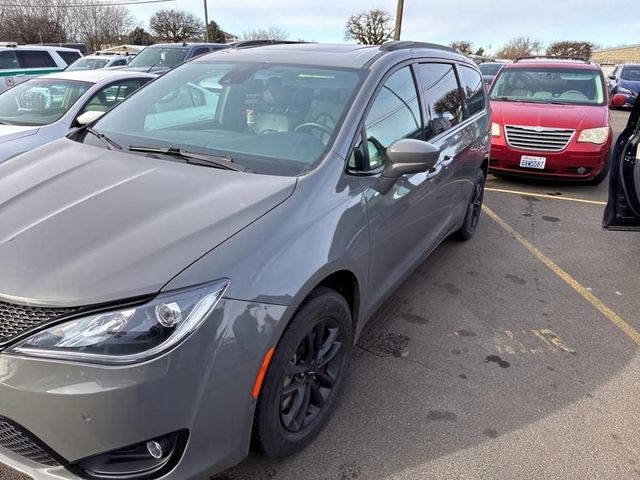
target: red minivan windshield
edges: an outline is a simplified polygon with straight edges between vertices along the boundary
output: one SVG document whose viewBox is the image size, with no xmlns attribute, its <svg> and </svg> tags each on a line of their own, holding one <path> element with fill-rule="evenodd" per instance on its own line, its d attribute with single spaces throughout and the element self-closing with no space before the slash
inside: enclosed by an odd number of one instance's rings
<svg viewBox="0 0 640 480">
<path fill-rule="evenodd" d="M 503 68 L 494 82 L 491 92 L 491 100 L 498 101 L 517 101 L 537 103 L 572 104 L 583 105 L 605 105 L 605 91 L 602 76 L 599 71 L 582 69 L 532 67 L 530 68 Z"/>
</svg>

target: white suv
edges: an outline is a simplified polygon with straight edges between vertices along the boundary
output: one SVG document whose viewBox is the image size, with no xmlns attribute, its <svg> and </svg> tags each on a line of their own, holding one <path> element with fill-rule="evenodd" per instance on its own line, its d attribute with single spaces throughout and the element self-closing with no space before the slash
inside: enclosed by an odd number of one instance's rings
<svg viewBox="0 0 640 480">
<path fill-rule="evenodd" d="M 0 44 L 0 92 L 1 92 L 32 77 L 60 71 L 82 56 L 79 50 L 63 47 L 39 46 L 19 46 L 13 43 Z"/>
</svg>

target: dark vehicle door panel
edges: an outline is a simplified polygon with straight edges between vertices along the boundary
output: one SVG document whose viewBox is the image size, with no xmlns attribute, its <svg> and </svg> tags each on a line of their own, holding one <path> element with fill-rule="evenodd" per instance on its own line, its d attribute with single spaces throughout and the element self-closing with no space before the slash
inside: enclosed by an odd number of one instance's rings
<svg viewBox="0 0 640 480">
<path fill-rule="evenodd" d="M 603 227 L 609 230 L 629 230 L 640 231 L 640 102 L 636 102 L 626 127 L 617 140 L 614 150 L 612 159 L 608 200 L 603 219 Z"/>
</svg>

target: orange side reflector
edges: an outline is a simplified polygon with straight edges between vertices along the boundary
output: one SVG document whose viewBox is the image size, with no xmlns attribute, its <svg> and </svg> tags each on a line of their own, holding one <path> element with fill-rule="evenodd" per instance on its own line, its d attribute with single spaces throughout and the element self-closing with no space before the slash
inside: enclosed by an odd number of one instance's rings
<svg viewBox="0 0 640 480">
<path fill-rule="evenodd" d="M 275 347 L 272 347 L 266 354 L 263 361 L 254 385 L 252 394 L 253 398 L 257 398 L 260 392 L 262 384 L 266 375 L 267 370 L 273 355 L 275 351 Z"/>
</svg>

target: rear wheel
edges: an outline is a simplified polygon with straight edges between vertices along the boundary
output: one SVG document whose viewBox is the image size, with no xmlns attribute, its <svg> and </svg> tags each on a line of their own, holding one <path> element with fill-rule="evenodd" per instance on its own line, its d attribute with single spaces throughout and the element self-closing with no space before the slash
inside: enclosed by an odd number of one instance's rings
<svg viewBox="0 0 640 480">
<path fill-rule="evenodd" d="M 472 238 L 475 233 L 480 218 L 484 196 L 485 176 L 483 171 L 479 170 L 476 176 L 471 197 L 467 206 L 467 209 L 462 227 L 457 231 L 453 233 L 451 237 L 456 240 L 462 241 L 466 241 Z"/>
<path fill-rule="evenodd" d="M 278 345 L 268 370 L 258 402 L 254 430 L 258 446 L 268 457 L 281 457 L 293 454 L 305 447 L 319 434 L 328 419 L 344 380 L 351 352 L 352 340 L 352 323 L 349 305 L 340 294 L 328 288 L 320 287 L 308 298 L 285 331 Z"/>
</svg>

